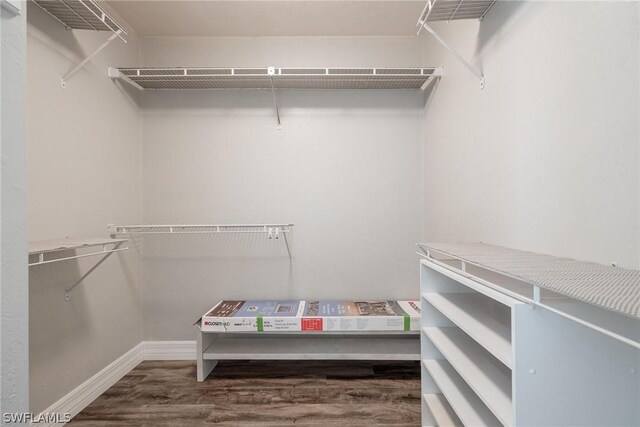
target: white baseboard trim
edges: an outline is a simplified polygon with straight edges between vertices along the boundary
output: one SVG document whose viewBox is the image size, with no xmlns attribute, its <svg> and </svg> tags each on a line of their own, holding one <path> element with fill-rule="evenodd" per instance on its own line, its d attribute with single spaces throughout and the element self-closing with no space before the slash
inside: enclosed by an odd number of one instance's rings
<svg viewBox="0 0 640 427">
<path fill-rule="evenodd" d="M 144 360 L 196 360 L 196 340 L 191 341 L 146 341 L 142 342 Z"/>
<path fill-rule="evenodd" d="M 80 412 L 98 397 L 128 373 L 144 360 L 196 360 L 196 340 L 192 341 L 143 341 L 103 369 L 46 409 L 40 414 L 64 414 L 69 413 L 72 418 Z M 61 426 L 65 423 L 41 423 L 31 424 L 35 427 Z M 43 419 L 40 415 L 38 418 Z"/>
<path fill-rule="evenodd" d="M 72 419 L 76 415 L 114 384 L 118 381 L 143 361 L 143 345 L 140 343 L 73 390 L 42 412 L 45 414 L 64 414 L 69 413 Z M 38 426 L 61 426 L 65 423 L 39 423 L 31 425 Z"/>
</svg>

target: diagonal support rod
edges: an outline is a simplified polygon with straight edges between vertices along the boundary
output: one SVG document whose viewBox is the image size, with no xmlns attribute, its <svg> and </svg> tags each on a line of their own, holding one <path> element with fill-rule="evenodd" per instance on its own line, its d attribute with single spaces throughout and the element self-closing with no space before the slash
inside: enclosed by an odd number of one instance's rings
<svg viewBox="0 0 640 427">
<path fill-rule="evenodd" d="M 67 82 L 74 74 L 78 71 L 88 62 L 92 59 L 105 48 L 117 37 L 123 38 L 119 35 L 123 32 L 120 29 L 115 32 L 99 47 L 91 54 L 87 57 L 75 67 L 62 77 L 61 84 L 62 88 L 66 88 Z M 124 40 L 126 44 L 126 40 L 122 39 Z"/>
<path fill-rule="evenodd" d="M 125 248 L 119 250 L 119 248 L 123 242 L 118 242 L 111 250 L 107 251 L 105 249 L 105 256 L 101 259 L 90 269 L 83 275 L 70 287 L 65 290 L 65 301 L 70 301 L 70 294 L 73 290 L 76 287 L 87 277 L 101 265 L 107 259 L 114 253 L 119 251 L 126 250 Z"/>
<path fill-rule="evenodd" d="M 287 235 L 287 233 L 283 233 L 283 236 L 285 241 L 286 247 L 288 254 L 290 262 L 291 264 L 292 260 L 292 256 L 290 246 Z"/>
<path fill-rule="evenodd" d="M 275 109 L 277 121 L 277 128 L 278 130 L 282 130 L 281 120 L 280 117 L 276 94 L 275 90 L 274 79 L 275 71 L 275 67 L 268 67 L 268 74 L 270 78 L 272 92 Z"/>
<path fill-rule="evenodd" d="M 454 49 L 445 42 L 440 35 L 427 24 L 425 20 L 420 22 L 421 27 L 428 31 L 437 41 L 453 54 L 456 59 L 460 62 L 480 80 L 480 87 L 484 88 L 485 84 L 485 80 L 482 72 L 476 67 L 471 64 L 465 59 Z"/>
</svg>

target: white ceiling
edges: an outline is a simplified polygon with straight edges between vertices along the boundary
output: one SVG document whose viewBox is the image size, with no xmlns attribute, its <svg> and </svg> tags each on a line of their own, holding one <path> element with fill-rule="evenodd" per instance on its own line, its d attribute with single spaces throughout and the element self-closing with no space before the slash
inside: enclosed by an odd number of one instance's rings
<svg viewBox="0 0 640 427">
<path fill-rule="evenodd" d="M 142 36 L 173 37 L 217 37 L 288 36 L 406 36 L 415 35 L 417 20 L 426 0 L 223 0 L 111 0 L 107 3 Z"/>
</svg>

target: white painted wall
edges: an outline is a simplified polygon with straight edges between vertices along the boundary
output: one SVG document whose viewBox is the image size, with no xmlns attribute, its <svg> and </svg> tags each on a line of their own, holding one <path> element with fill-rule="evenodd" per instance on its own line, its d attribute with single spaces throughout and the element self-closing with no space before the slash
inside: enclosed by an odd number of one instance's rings
<svg viewBox="0 0 640 427">
<path fill-rule="evenodd" d="M 28 220 L 30 241 L 66 237 L 108 236 L 107 223 L 137 222 L 141 219 L 140 154 L 138 107 L 128 88 L 123 89 L 106 77 L 107 66 L 113 64 L 136 65 L 138 50 L 136 36 L 130 34 L 128 45 L 115 41 L 70 80 L 67 89 L 60 88 L 60 77 L 106 40 L 108 33 L 85 31 L 69 31 L 40 9 L 30 4 L 28 34 Z M 31 412 L 40 412 L 140 342 L 142 337 L 141 312 L 141 270 L 135 245 L 129 251 L 111 256 L 73 291 L 70 302 L 64 302 L 64 289 L 72 284 L 100 259 L 93 257 L 29 268 Z"/>
<path fill-rule="evenodd" d="M 144 184 L 144 222 L 149 223 L 238 223 L 295 222 L 293 239 L 294 261 L 290 267 L 283 242 L 268 241 L 265 237 L 228 236 L 222 237 L 145 237 L 144 283 L 145 339 L 193 339 L 192 323 L 221 298 L 416 298 L 418 274 L 414 245 L 421 234 L 422 181 L 421 132 L 423 97 L 415 92 L 390 93 L 336 92 L 283 92 L 278 95 L 284 129 L 277 132 L 270 92 L 242 92 L 146 93 L 141 99 Z M 145 39 L 142 50 L 145 66 L 175 65 L 196 66 L 319 66 L 421 66 L 420 47 L 415 38 L 333 39 Z"/>
<path fill-rule="evenodd" d="M 451 44 L 482 67 L 486 76 L 486 89 L 480 90 L 476 79 L 428 36 L 424 35 L 427 62 L 445 64 L 446 74 L 432 94 L 425 112 L 424 213 L 424 240 L 429 241 L 481 241 L 522 249 L 606 263 L 617 261 L 621 266 L 636 268 L 640 267 L 640 238 L 639 63 L 638 2 L 536 2 L 498 2 L 482 22 L 459 22 L 432 26 Z"/>
<path fill-rule="evenodd" d="M 315 66 L 338 67 L 357 67 L 361 66 L 396 67 L 401 64 L 407 67 L 419 67 L 424 65 L 421 50 L 423 43 L 415 37 L 260 37 L 178 38 L 148 37 L 143 39 L 142 62 L 145 66 L 160 66 L 209 67 L 228 67 L 232 64 L 237 67 L 266 66 L 289 67 L 311 67 Z"/>
<path fill-rule="evenodd" d="M 0 358 L 0 414 L 9 413 L 21 414 L 29 411 L 28 328 L 27 266 L 24 254 L 27 250 L 27 237 L 25 213 L 26 208 L 25 143 L 25 114 L 24 110 L 26 86 L 25 76 L 26 60 L 26 20 L 24 14 L 15 15 L 4 8 L 0 8 L 0 160 Z M 4 416 L 0 423 L 5 426 Z"/>
</svg>

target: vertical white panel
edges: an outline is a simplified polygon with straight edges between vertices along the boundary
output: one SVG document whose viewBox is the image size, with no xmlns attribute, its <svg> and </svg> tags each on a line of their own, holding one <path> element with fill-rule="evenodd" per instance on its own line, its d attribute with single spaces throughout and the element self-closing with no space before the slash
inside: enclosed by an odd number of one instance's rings
<svg viewBox="0 0 640 427">
<path fill-rule="evenodd" d="M 424 394 L 435 393 L 441 392 L 422 362 L 421 361 L 421 391 L 422 397 L 421 401 L 422 407 L 422 426 L 430 426 L 435 425 L 435 420 L 424 399 Z M 429 291 L 433 280 L 437 280 L 436 273 L 421 262 L 420 265 L 420 295 Z M 420 335 L 421 345 L 421 359 L 442 358 L 439 352 L 422 331 Z M 433 314 L 433 307 L 421 297 L 421 329 L 426 325 L 428 325 Z"/>
<path fill-rule="evenodd" d="M 515 351 L 514 394 L 516 426 L 640 426 L 640 351 L 579 324 L 540 308 L 533 309 L 528 306 L 516 305 L 514 343 Z"/>
<path fill-rule="evenodd" d="M 24 14 L 17 14 L 3 6 L 0 10 L 0 90 L 2 94 L 0 105 L 0 218 L 0 310 L 1 362 L 0 367 L 1 413 L 23 413 L 29 411 L 29 398 L 28 345 L 29 341 L 27 265 L 26 198 L 25 122 L 26 60 L 26 26 Z"/>
</svg>

